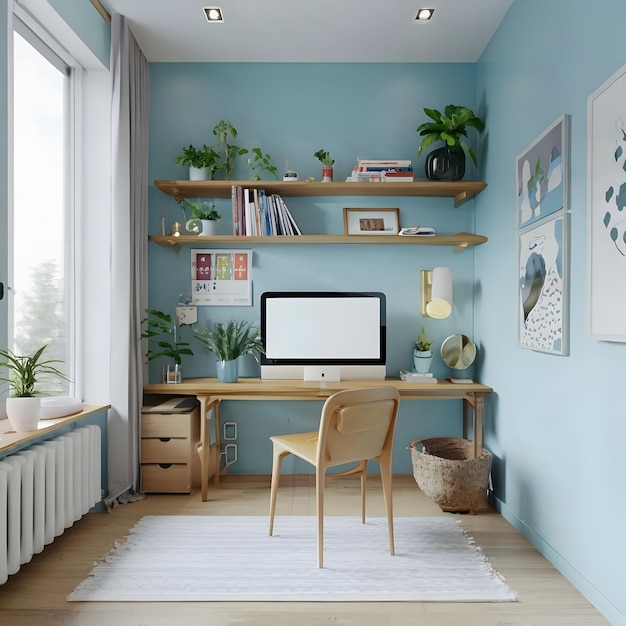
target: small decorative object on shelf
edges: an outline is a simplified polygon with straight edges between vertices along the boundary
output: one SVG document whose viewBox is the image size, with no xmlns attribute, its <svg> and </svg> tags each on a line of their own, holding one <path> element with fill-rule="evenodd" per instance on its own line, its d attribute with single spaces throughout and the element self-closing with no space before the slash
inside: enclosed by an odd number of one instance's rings
<svg viewBox="0 0 626 626">
<path fill-rule="evenodd" d="M 322 171 L 322 182 L 333 182 L 333 169 L 332 167 L 335 161 L 331 157 L 329 152 L 328 152 L 321 149 L 314 153 L 314 156 L 319 159 L 323 166 Z"/>
<path fill-rule="evenodd" d="M 443 114 L 436 109 L 424 108 L 424 112 L 434 121 L 421 124 L 416 130 L 423 138 L 418 151 L 418 156 L 427 148 L 437 141 L 443 141 L 446 145 L 442 148 L 436 149 L 427 156 L 425 168 L 426 175 L 429 180 L 449 181 L 462 179 L 465 173 L 465 151 L 467 151 L 474 164 L 477 165 L 476 153 L 473 148 L 466 144 L 463 138 L 467 136 L 466 127 L 476 128 L 480 133 L 484 130 L 485 124 L 472 110 L 466 107 L 451 104 L 445 107 Z"/>
<path fill-rule="evenodd" d="M 273 175 L 276 180 L 278 180 L 277 167 L 272 164 L 270 153 L 263 153 L 260 148 L 253 148 L 251 151 L 253 156 L 248 158 L 248 164 L 254 173 L 252 179 L 256 181 L 261 180 L 260 174 L 264 171 L 266 171 Z"/>
</svg>

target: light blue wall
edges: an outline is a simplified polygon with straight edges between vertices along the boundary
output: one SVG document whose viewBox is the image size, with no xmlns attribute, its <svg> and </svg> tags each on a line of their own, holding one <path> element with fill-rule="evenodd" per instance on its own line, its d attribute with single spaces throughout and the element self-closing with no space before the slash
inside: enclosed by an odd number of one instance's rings
<svg viewBox="0 0 626 626">
<path fill-rule="evenodd" d="M 612 0 L 594 2 L 592 16 L 566 0 L 517 0 L 478 64 L 478 99 L 486 105 L 489 147 L 481 175 L 490 185 L 476 200 L 476 230 L 490 238 L 489 244 L 476 250 L 475 332 L 482 349 L 482 378 L 498 392 L 488 408 L 486 442 L 495 455 L 493 478 L 497 502 L 504 515 L 527 534 L 562 571 L 616 624 L 626 624 L 626 544 L 624 540 L 626 456 L 623 449 L 626 427 L 623 394 L 626 345 L 594 341 L 587 333 L 587 97 L 626 62 L 626 4 Z M 571 292 L 570 301 L 571 357 L 558 357 L 521 349 L 516 346 L 517 321 L 515 159 L 518 154 L 561 114 L 571 114 Z"/>
<path fill-rule="evenodd" d="M 186 169 L 173 163 L 183 145 L 214 144 L 212 129 L 220 119 L 230 119 L 239 132 L 236 144 L 247 148 L 258 147 L 271 154 L 282 175 L 286 162 L 303 177 L 321 177 L 321 164 L 312 154 L 319 149 L 329 150 L 335 159 L 335 181 L 347 177 L 359 158 L 412 158 L 419 177 L 423 178 L 424 156 L 417 158 L 419 138 L 415 128 L 426 119 L 423 106 L 442 108 L 451 102 L 475 107 L 475 65 L 361 64 L 151 64 L 150 179 L 188 178 Z M 270 290 L 356 290 L 383 291 L 387 296 L 388 376 L 411 366 L 413 344 L 423 323 L 419 311 L 419 270 L 449 264 L 454 274 L 455 304 L 452 317 L 441 321 L 424 321 L 437 349 L 444 338 L 459 331 L 472 336 L 473 249 L 457 254 L 451 248 L 377 245 L 266 245 L 253 248 L 253 307 L 199 307 L 199 323 L 236 317 L 258 322 L 260 293 Z M 473 200 L 456 209 L 451 199 L 413 198 L 285 198 L 304 233 L 343 233 L 343 207 L 400 207 L 402 225 L 426 224 L 443 233 L 473 230 Z M 231 468 L 232 473 L 267 473 L 271 472 L 270 434 L 316 427 L 320 409 L 317 403 L 271 403 L 227 402 L 221 418 L 239 422 L 239 462 Z M 394 471 L 409 474 L 413 471 L 407 446 L 415 438 L 442 434 L 460 435 L 460 401 L 428 402 L 404 402 L 399 420 Z M 190 246 L 183 246 L 179 252 L 150 243 L 149 305 L 172 312 L 180 292 L 191 290 Z M 182 215 L 174 200 L 153 187 L 150 191 L 150 233 L 160 233 L 163 214 L 167 227 Z M 184 376 L 215 376 L 215 358 L 196 344 L 198 355 L 183 362 Z M 221 233 L 232 233 L 230 199 L 219 201 Z M 233 178 L 250 179 L 252 172 L 243 158 Z M 441 378 L 452 374 L 437 356 L 432 370 Z M 253 359 L 244 365 L 244 375 L 259 375 Z M 159 380 L 159 364 L 153 363 L 151 380 Z"/>
</svg>

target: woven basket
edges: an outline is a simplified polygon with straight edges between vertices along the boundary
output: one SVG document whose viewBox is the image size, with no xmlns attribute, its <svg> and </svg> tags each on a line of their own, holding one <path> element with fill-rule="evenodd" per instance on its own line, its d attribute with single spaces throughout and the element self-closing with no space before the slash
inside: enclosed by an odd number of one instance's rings
<svg viewBox="0 0 626 626">
<path fill-rule="evenodd" d="M 468 512 L 475 515 L 477 509 L 485 503 L 492 458 L 492 454 L 483 448 L 478 457 L 473 458 L 473 443 L 465 439 L 442 437 L 412 441 L 410 445 L 414 476 L 419 488 L 437 504 L 445 512 Z"/>
</svg>

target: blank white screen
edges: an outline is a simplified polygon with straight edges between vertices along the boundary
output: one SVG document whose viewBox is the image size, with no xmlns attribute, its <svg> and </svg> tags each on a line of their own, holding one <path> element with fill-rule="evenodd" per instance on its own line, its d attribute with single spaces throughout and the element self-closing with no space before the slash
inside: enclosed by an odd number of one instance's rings
<svg viewBox="0 0 626 626">
<path fill-rule="evenodd" d="M 380 358 L 380 303 L 378 298 L 371 297 L 303 298 L 268 298 L 266 302 L 265 335 L 266 355 L 267 359 L 373 359 Z"/>
</svg>

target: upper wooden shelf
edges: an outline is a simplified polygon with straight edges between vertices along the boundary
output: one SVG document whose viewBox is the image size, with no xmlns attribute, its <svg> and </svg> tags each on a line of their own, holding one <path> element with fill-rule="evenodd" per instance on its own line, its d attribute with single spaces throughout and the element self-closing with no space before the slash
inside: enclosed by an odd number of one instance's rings
<svg viewBox="0 0 626 626">
<path fill-rule="evenodd" d="M 149 240 L 161 245 L 168 245 L 177 246 L 183 244 L 199 245 L 221 243 L 242 245 L 259 244 L 374 244 L 452 246 L 463 248 L 484 243 L 488 240 L 485 236 L 462 232 L 454 234 L 431 236 L 403 236 L 381 235 L 313 235 L 291 236 L 243 236 L 221 235 L 208 237 L 193 235 L 184 235 L 177 237 L 170 235 L 155 235 L 149 236 Z"/>
<path fill-rule="evenodd" d="M 457 181 L 449 182 L 420 180 L 410 183 L 396 183 L 390 182 L 380 183 L 334 182 L 329 183 L 300 181 L 296 182 L 268 181 L 223 181 L 156 180 L 154 184 L 156 188 L 180 201 L 184 198 L 230 198 L 233 184 L 249 188 L 262 188 L 268 193 L 276 193 L 286 197 L 341 196 L 400 196 L 449 197 L 454 199 L 454 205 L 458 206 L 484 189 L 488 185 L 481 181 Z"/>
</svg>

